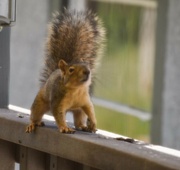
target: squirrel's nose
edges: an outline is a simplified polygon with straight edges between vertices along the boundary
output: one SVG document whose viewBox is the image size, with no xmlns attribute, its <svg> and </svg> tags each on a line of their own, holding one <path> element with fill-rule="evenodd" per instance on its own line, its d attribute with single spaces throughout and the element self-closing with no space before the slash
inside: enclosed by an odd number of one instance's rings
<svg viewBox="0 0 180 170">
<path fill-rule="evenodd" d="M 90 70 L 86 69 L 88 70 L 84 70 L 83 73 L 85 75 L 89 75 L 90 74 Z"/>
</svg>

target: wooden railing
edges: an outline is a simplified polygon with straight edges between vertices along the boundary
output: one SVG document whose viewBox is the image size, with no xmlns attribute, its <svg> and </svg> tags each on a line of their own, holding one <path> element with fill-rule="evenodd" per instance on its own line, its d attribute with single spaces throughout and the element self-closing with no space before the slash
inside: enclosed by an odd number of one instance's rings
<svg viewBox="0 0 180 170">
<path fill-rule="evenodd" d="M 180 152 L 178 151 L 160 147 L 162 151 L 157 151 L 157 146 L 146 144 L 140 141 L 130 139 L 116 135 L 108 135 L 110 134 L 98 130 L 96 134 L 94 134 L 78 131 L 74 134 L 63 134 L 59 133 L 54 121 L 46 120 L 44 118 L 45 126 L 43 127 L 38 127 L 34 133 L 30 134 L 25 133 L 25 128 L 29 121 L 29 115 L 7 109 L 0 109 L 0 170 L 13 170 L 15 162 L 20 163 L 20 170 L 68 170 L 72 169 L 77 170 L 90 170 L 94 169 L 111 170 L 125 170 L 132 169 L 143 170 L 180 169 Z M 71 127 L 72 124 L 68 123 Z"/>
</svg>

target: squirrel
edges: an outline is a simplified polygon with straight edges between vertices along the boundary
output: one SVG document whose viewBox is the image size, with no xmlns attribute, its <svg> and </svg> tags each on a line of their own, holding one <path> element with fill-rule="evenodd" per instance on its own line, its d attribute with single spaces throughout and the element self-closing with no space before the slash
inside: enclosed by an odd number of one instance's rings
<svg viewBox="0 0 180 170">
<path fill-rule="evenodd" d="M 90 98 L 89 89 L 96 71 L 99 59 L 101 58 L 104 47 L 105 34 L 105 30 L 101 21 L 96 14 L 90 11 L 81 12 L 73 11 L 69 11 L 66 9 L 61 13 L 55 13 L 53 17 L 52 21 L 49 25 L 47 40 L 45 47 L 45 62 L 43 70 L 41 74 L 40 82 L 41 82 L 40 88 L 31 107 L 30 123 L 26 128 L 26 132 L 29 133 L 33 132 L 37 126 L 43 126 L 42 117 L 46 111 L 52 112 L 59 130 L 62 133 L 73 133 L 76 131 L 67 125 L 65 117 L 67 111 L 72 111 L 73 115 L 75 128 L 85 131 L 96 133 L 96 119 L 93 105 Z"/>
</svg>

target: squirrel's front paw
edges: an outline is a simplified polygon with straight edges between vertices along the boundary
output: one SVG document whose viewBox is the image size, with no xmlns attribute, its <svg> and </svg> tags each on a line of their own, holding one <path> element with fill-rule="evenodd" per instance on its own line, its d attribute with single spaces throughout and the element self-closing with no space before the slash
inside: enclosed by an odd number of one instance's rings
<svg viewBox="0 0 180 170">
<path fill-rule="evenodd" d="M 59 126 L 59 131 L 62 133 L 68 133 L 72 134 L 75 133 L 75 130 L 66 126 L 61 126 L 60 128 Z"/>
<path fill-rule="evenodd" d="M 87 122 L 87 131 L 95 133 L 97 130 L 96 125 L 97 124 L 93 122 L 88 119 Z"/>
<path fill-rule="evenodd" d="M 30 133 L 34 131 L 35 129 L 35 125 L 36 124 L 32 123 L 30 124 L 26 127 L 26 131 L 24 132 L 29 133 Z"/>
<path fill-rule="evenodd" d="M 26 128 L 26 132 L 25 130 L 26 133 L 30 133 L 34 131 L 37 125 L 38 126 L 44 126 L 45 125 L 44 122 L 38 122 L 40 123 L 35 124 L 37 123 L 33 123 L 29 124 Z"/>
</svg>

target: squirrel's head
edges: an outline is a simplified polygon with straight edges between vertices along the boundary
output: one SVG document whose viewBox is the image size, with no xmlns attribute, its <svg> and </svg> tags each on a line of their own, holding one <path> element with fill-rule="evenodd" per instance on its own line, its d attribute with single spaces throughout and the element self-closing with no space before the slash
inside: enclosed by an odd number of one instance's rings
<svg viewBox="0 0 180 170">
<path fill-rule="evenodd" d="M 83 63 L 67 64 L 64 60 L 60 60 L 58 64 L 59 67 L 62 73 L 62 78 L 64 82 L 65 86 L 70 87 L 74 87 L 82 85 L 88 85 L 88 87 L 91 83 L 91 74 L 90 70 L 87 65 L 88 64 Z"/>
</svg>

